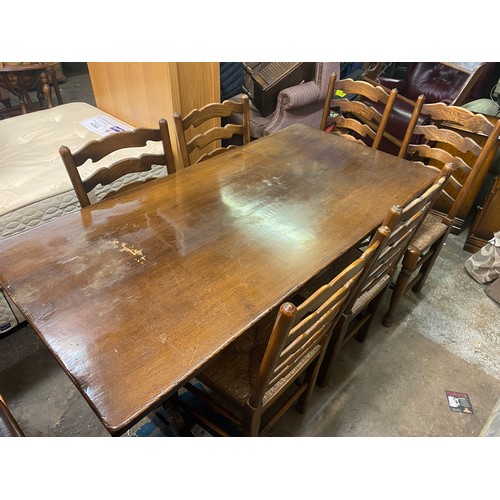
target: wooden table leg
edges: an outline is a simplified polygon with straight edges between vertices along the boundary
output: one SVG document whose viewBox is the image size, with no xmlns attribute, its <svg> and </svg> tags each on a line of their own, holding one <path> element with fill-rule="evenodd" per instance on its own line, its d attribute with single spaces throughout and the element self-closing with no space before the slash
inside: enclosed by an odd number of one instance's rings
<svg viewBox="0 0 500 500">
<path fill-rule="evenodd" d="M 47 105 L 48 109 L 53 107 L 51 95 L 51 88 L 48 82 L 48 78 L 47 73 L 45 70 L 40 73 L 40 81 L 42 88 L 43 93 L 47 101 Z"/>
</svg>

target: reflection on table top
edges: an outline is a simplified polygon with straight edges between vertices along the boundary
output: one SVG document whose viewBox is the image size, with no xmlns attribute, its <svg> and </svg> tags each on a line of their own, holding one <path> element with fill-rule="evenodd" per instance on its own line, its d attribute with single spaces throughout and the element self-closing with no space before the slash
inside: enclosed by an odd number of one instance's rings
<svg viewBox="0 0 500 500">
<path fill-rule="evenodd" d="M 0 242 L 0 282 L 65 369 L 111 434 L 122 432 L 171 394 L 182 382 L 192 377 L 207 361 L 310 278 L 377 227 L 393 203 L 403 203 L 430 185 L 437 172 L 303 125 L 294 126 L 104 202 L 96 204 L 42 226 Z"/>
</svg>

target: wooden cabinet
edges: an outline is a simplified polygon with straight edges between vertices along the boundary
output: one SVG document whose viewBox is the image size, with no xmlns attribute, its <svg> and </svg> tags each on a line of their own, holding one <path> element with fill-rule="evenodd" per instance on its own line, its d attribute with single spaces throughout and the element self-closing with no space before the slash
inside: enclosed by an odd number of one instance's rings
<svg viewBox="0 0 500 500">
<path fill-rule="evenodd" d="M 484 204 L 476 216 L 471 226 L 463 249 L 470 252 L 476 252 L 481 248 L 492 238 L 494 233 L 500 230 L 500 177 L 497 177 L 494 183 L 490 193 L 486 199 Z"/>
<path fill-rule="evenodd" d="M 136 127 L 157 127 L 160 118 L 165 118 L 168 122 L 177 168 L 182 168 L 176 140 L 173 113 L 177 111 L 184 115 L 194 108 L 200 107 L 211 102 L 220 102 L 220 71 L 218 62 L 157 62 L 147 63 L 125 62 L 111 62 L 97 63 L 89 62 L 88 67 L 96 102 L 98 108 Z M 207 128 L 216 125 L 214 120 Z"/>
</svg>

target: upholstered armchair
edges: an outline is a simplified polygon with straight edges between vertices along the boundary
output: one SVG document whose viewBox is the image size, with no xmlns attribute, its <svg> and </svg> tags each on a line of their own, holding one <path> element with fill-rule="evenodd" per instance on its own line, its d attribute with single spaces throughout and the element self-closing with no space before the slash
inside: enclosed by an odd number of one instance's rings
<svg viewBox="0 0 500 500">
<path fill-rule="evenodd" d="M 275 109 L 269 116 L 264 116 L 250 103 L 250 132 L 252 138 L 259 138 L 273 133 L 296 123 L 301 123 L 309 125 L 315 128 L 319 128 L 321 120 L 323 107 L 326 96 L 329 76 L 333 72 L 340 73 L 340 62 L 317 62 L 314 67 L 313 80 L 302 83 L 285 89 L 279 92 Z M 242 119 L 240 115 L 232 115 L 231 122 L 240 124 Z M 239 101 L 242 95 L 232 98 Z"/>
</svg>

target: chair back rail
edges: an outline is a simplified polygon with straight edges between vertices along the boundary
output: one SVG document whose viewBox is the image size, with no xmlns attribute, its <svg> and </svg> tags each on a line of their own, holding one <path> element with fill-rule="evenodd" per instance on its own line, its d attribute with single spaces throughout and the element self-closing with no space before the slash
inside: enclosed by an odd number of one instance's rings
<svg viewBox="0 0 500 500">
<path fill-rule="evenodd" d="M 402 297 L 410 289 L 417 293 L 421 291 L 446 240 L 454 224 L 460 225 L 459 216 L 465 203 L 473 189 L 485 175 L 488 164 L 487 159 L 492 155 L 497 144 L 500 133 L 500 120 L 493 124 L 483 115 L 473 113 L 467 109 L 441 103 L 433 103 L 415 107 L 410 123 L 414 129 L 408 131 L 400 156 L 408 154 L 408 158 L 441 168 L 451 165 L 455 168 L 448 183 L 443 189 L 404 255 L 401 264 L 401 268 L 394 285 L 388 310 L 383 319 L 383 324 L 388 327 L 392 324 L 395 312 Z M 487 137 L 483 147 L 474 139 L 466 134 L 473 134 Z M 422 124 L 416 125 L 417 120 L 416 115 L 420 113 L 430 119 Z M 417 138 L 419 144 L 413 144 L 408 141 L 415 131 L 418 137 L 423 138 L 423 142 Z"/>
<path fill-rule="evenodd" d="M 386 274 L 392 277 L 397 269 L 398 264 L 403 255 L 431 207 L 449 180 L 454 168 L 451 164 L 444 166 L 442 173 L 438 175 L 435 183 L 423 194 L 412 201 L 404 207 L 392 206 L 381 228 L 389 228 L 391 234 L 384 239 L 380 252 L 361 280 L 358 290 L 353 293 L 349 301 L 348 310 L 350 305 L 354 304 L 358 297 L 370 289 Z M 381 238 L 380 229 L 374 237 L 373 242 Z"/>
<path fill-rule="evenodd" d="M 297 307 L 290 303 L 286 303 L 281 306 L 262 361 L 258 376 L 249 399 L 249 406 L 256 408 L 261 406 L 265 395 L 277 382 L 283 378 L 303 360 L 306 356 L 311 354 L 316 346 L 321 345 L 314 357 L 319 356 L 323 349 L 334 325 L 341 313 L 348 297 L 353 287 L 370 261 L 375 256 L 380 243 L 376 242 L 368 247 L 362 256 L 345 269 L 329 283 L 324 285 Z"/>
<path fill-rule="evenodd" d="M 332 337 L 326 349 L 323 361 L 318 374 L 318 385 L 324 387 L 331 378 L 334 364 L 343 345 L 357 333 L 358 340 L 364 340 L 369 330 L 370 325 L 379 303 L 398 267 L 399 263 L 435 200 L 448 180 L 453 169 L 450 165 L 445 167 L 443 173 L 439 172 L 433 185 L 420 196 L 412 200 L 403 207 L 396 205 L 392 206 L 383 222 L 370 241 L 370 245 L 379 245 L 379 251 L 365 268 L 358 282 L 354 287 L 339 321 L 335 326 Z"/>
<path fill-rule="evenodd" d="M 447 185 L 441 194 L 438 203 L 448 217 L 455 218 L 461 207 L 463 201 L 477 176 L 482 174 L 483 167 L 495 144 L 500 133 L 500 126 L 498 122 L 494 125 L 483 115 L 474 113 L 467 109 L 442 103 L 425 104 L 422 96 L 417 99 L 398 157 L 404 157 L 440 168 L 447 164 L 453 164 L 456 168 Z M 488 136 L 484 146 L 479 145 L 471 136 L 462 135 L 460 131 Z M 418 125 L 417 121 L 420 114 L 430 118 L 430 122 Z M 412 137 L 423 137 L 423 142 L 411 143 Z M 465 155 L 473 159 L 465 162 Z"/>
<path fill-rule="evenodd" d="M 135 173 L 147 172 L 157 165 L 165 165 L 169 175 L 175 172 L 175 162 L 169 135 L 168 125 L 165 119 L 160 119 L 158 129 L 140 128 L 132 131 L 120 132 L 106 136 L 99 140 L 90 141 L 73 154 L 67 146 L 61 146 L 59 152 L 74 188 L 81 206 L 87 206 L 91 204 L 89 193 L 99 185 L 107 186 L 128 174 Z M 123 149 L 146 146 L 149 141 L 162 143 L 163 152 L 159 154 L 145 153 L 137 157 L 131 157 L 119 160 L 106 167 L 101 168 L 85 179 L 82 178 L 78 169 L 88 161 L 97 162 L 102 160 L 115 151 Z M 151 177 L 140 181 L 127 183 L 116 190 L 111 190 L 100 199 L 106 199 L 137 186 L 144 182 L 148 182 L 155 178 Z"/>
<path fill-rule="evenodd" d="M 244 126 L 232 124 L 228 124 L 223 127 L 214 127 L 204 133 L 198 134 L 192 138 L 187 143 L 187 149 L 189 153 L 195 149 L 195 148 L 202 149 L 211 143 L 215 141 L 230 137 L 234 135 L 244 135 Z"/>
<path fill-rule="evenodd" d="M 101 160 L 108 155 L 117 150 L 126 147 L 142 147 L 149 141 L 161 141 L 162 137 L 160 129 L 140 128 L 129 132 L 120 132 L 106 136 L 99 140 L 90 141 L 77 151 L 72 154 L 74 163 L 79 167 L 89 160 L 96 162 Z"/>
<path fill-rule="evenodd" d="M 199 109 L 192 110 L 183 118 L 179 112 L 174 113 L 174 120 L 179 148 L 184 168 L 194 163 L 198 163 L 224 152 L 236 146 L 232 144 L 222 147 L 220 141 L 224 139 L 230 140 L 235 136 L 239 136 L 243 144 L 250 143 L 250 134 L 249 101 L 248 96 L 243 95 L 240 102 L 231 101 L 227 100 L 221 103 L 210 103 Z M 216 118 L 229 118 L 234 112 L 243 116 L 242 124 L 229 123 L 224 126 L 215 126 L 206 131 L 198 132 L 197 128 Z M 211 144 L 215 144 L 215 150 L 203 153 L 195 160 L 191 160 L 191 153 L 196 150 L 202 150 Z M 196 134 L 189 138 L 189 133 Z"/>
<path fill-rule="evenodd" d="M 384 134 L 390 114 L 397 96 L 397 89 L 388 92 L 381 87 L 366 81 L 355 81 L 351 79 L 338 80 L 333 72 L 330 78 L 322 116 L 321 129 L 325 130 L 330 123 L 335 127 L 333 132 L 345 136 L 355 133 L 362 138 L 358 141 L 365 143 L 363 139 L 369 137 L 372 142 L 372 148 L 378 149 Z M 345 97 L 334 98 L 334 94 L 338 91 L 348 96 L 356 96 L 352 99 Z M 372 104 L 381 102 L 384 106 L 383 112 L 378 111 Z M 335 116 L 329 116 L 332 110 Z"/>
</svg>

